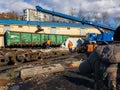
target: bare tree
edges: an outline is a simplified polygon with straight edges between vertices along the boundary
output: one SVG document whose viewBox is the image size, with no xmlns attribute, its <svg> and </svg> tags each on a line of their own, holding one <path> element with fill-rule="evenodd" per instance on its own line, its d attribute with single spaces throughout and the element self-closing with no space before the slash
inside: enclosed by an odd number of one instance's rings
<svg viewBox="0 0 120 90">
<path fill-rule="evenodd" d="M 69 15 L 74 16 L 75 15 L 75 11 L 74 10 L 76 9 L 72 8 L 69 10 Z M 69 22 L 74 23 L 76 22 L 72 20 L 68 20 L 70 21 Z"/>
<path fill-rule="evenodd" d="M 0 19 L 9 19 L 18 20 L 22 20 L 22 17 L 24 17 L 17 14 L 19 13 L 17 13 L 13 11 L 14 12 L 10 12 L 4 13 L 4 12 L 0 14 Z"/>
<path fill-rule="evenodd" d="M 84 13 L 82 9 L 79 9 L 78 13 L 78 17 L 83 18 L 84 18 Z"/>
<path fill-rule="evenodd" d="M 102 19 L 103 23 L 108 24 L 110 23 L 106 22 L 106 21 L 108 18 L 109 17 L 107 12 L 102 12 Z"/>
</svg>

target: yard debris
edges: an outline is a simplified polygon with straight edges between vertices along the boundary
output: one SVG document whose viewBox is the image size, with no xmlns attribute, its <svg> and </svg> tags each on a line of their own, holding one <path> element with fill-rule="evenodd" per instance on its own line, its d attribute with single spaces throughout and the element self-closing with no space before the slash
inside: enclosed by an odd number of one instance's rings
<svg viewBox="0 0 120 90">
<path fill-rule="evenodd" d="M 10 80 L 4 79 L 0 79 L 0 87 L 3 86 L 5 86 L 9 81 Z"/>
<path fill-rule="evenodd" d="M 42 65 L 46 64 L 49 65 L 51 63 L 49 61 L 45 61 L 42 59 L 40 59 L 39 64 Z"/>
<path fill-rule="evenodd" d="M 80 63 L 81 65 L 82 60 L 78 61 L 73 61 L 70 63 L 68 65 L 69 68 L 78 67 L 79 67 Z"/>
<path fill-rule="evenodd" d="M 53 64 L 51 65 L 37 66 L 36 67 L 23 69 L 20 71 L 20 76 L 22 80 L 26 80 L 25 79 L 33 77 L 38 75 L 45 74 L 45 73 L 48 74 L 59 72 L 61 72 L 65 70 L 63 66 L 60 64 Z"/>
</svg>

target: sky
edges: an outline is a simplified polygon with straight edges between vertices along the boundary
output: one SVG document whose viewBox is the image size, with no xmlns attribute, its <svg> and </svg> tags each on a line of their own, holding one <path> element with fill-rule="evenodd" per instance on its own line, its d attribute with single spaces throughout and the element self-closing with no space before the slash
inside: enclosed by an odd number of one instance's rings
<svg viewBox="0 0 120 90">
<path fill-rule="evenodd" d="M 35 6 L 38 5 L 45 9 L 52 10 L 66 14 L 69 14 L 71 9 L 72 10 L 73 10 L 76 15 L 79 11 L 79 10 L 83 10 L 81 11 L 84 12 L 84 17 L 89 16 L 93 16 L 95 14 L 100 18 L 102 14 L 102 13 L 106 13 L 107 11 L 108 17 L 107 17 L 112 23 L 116 22 L 118 22 L 116 23 L 120 25 L 120 0 L 0 0 L 0 12 L 5 12 L 14 11 L 20 14 L 23 14 L 23 9 L 28 8 L 35 9 Z"/>
</svg>

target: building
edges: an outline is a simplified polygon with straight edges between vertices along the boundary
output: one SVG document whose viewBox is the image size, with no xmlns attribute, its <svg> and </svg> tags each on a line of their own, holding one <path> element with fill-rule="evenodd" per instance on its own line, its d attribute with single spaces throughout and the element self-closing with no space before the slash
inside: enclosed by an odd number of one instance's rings
<svg viewBox="0 0 120 90">
<path fill-rule="evenodd" d="M 24 16 L 24 20 L 29 21 L 49 21 L 49 16 L 43 13 L 36 11 L 38 10 L 32 9 L 25 9 L 23 10 Z"/>
<path fill-rule="evenodd" d="M 88 33 L 100 33 L 97 29 L 91 26 L 79 24 L 77 23 L 63 23 L 49 22 L 45 22 L 31 21 L 13 20 L 0 20 L 0 47 L 4 46 L 4 35 L 7 30 L 21 32 L 29 32 L 33 33 L 37 30 L 38 30 L 37 26 L 40 25 L 38 26 L 42 26 L 40 27 L 45 30 L 42 31 L 38 33 L 50 34 L 54 34 L 69 35 L 71 37 L 83 37 L 84 35 L 84 38 L 87 34 Z"/>
</svg>

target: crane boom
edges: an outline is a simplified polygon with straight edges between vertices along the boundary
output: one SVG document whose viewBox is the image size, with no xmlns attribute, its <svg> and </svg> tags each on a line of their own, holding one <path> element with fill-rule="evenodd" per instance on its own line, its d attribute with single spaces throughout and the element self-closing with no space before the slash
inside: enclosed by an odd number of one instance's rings
<svg viewBox="0 0 120 90">
<path fill-rule="evenodd" d="M 106 30 L 115 31 L 116 29 L 116 28 L 106 25 L 101 24 L 93 21 L 87 20 L 83 18 L 80 18 L 68 15 L 57 12 L 44 9 L 42 7 L 38 6 L 36 6 L 37 11 L 39 11 L 50 14 L 56 16 L 61 17 L 66 19 L 73 20 L 78 22 L 82 22 L 80 23 L 85 24 L 93 26 L 97 28 L 108 29 Z"/>
</svg>

